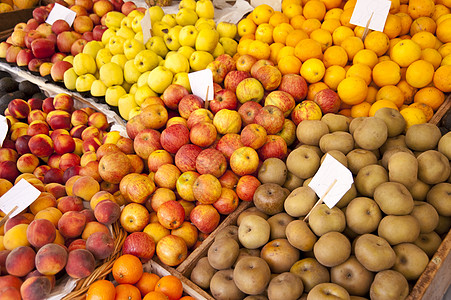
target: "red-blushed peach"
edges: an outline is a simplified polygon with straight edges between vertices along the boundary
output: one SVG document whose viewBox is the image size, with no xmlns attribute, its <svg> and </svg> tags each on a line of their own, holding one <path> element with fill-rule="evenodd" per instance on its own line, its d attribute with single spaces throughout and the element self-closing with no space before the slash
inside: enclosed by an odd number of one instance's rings
<svg viewBox="0 0 451 300">
<path fill-rule="evenodd" d="M 96 232 L 89 236 L 86 242 L 86 249 L 92 253 L 96 259 L 100 260 L 104 259 L 108 257 L 113 253 L 114 249 L 114 240 L 111 235 L 111 234 L 103 232 Z"/>
<path fill-rule="evenodd" d="M 68 254 L 66 249 L 62 245 L 51 243 L 44 246 L 38 250 L 35 260 L 36 264 L 36 268 L 41 274 L 46 275 L 54 275 L 63 270 L 66 264 L 68 258 Z"/>
<path fill-rule="evenodd" d="M 99 162 L 99 166 L 98 170 L 101 177 L 104 181 L 106 181 L 117 184 L 121 182 L 122 178 L 129 173 L 131 168 L 131 164 L 129 159 L 127 155 L 122 152 L 111 153 L 106 155 L 101 158 Z"/>
<path fill-rule="evenodd" d="M 59 168 L 63 171 L 66 171 L 68 168 L 78 166 L 80 165 L 80 158 L 77 154 L 73 153 L 65 153 L 61 155 L 61 156 L 59 164 Z"/>
<path fill-rule="evenodd" d="M 60 134 L 62 135 L 58 135 L 53 139 L 53 144 L 55 152 L 61 155 L 67 153 L 71 153 L 75 151 L 75 142 L 72 136 L 68 135 L 66 135 Z"/>
<path fill-rule="evenodd" d="M 84 130 L 83 131 L 81 137 L 82 140 L 87 140 L 91 138 L 97 138 L 101 141 L 103 139 L 99 138 L 101 137 L 101 133 L 99 129 L 93 126 L 89 126 Z"/>
<path fill-rule="evenodd" d="M 63 178 L 64 182 L 66 182 L 72 177 L 78 175 L 80 175 L 81 166 L 77 165 L 78 166 L 73 166 L 68 168 L 64 171 Z M 67 195 L 67 194 L 68 193 L 64 194 Z"/>
<path fill-rule="evenodd" d="M 90 138 L 86 140 L 84 140 L 80 139 L 80 140 L 82 144 L 82 151 L 84 152 L 91 151 L 95 151 L 100 147 L 101 143 L 101 141 L 96 137 L 92 138 Z"/>
<path fill-rule="evenodd" d="M 38 120 L 45 121 L 46 119 L 47 114 L 41 110 L 37 109 L 35 109 L 30 112 L 27 119 L 28 120 L 28 124 L 32 123 L 34 121 Z"/>
<path fill-rule="evenodd" d="M 44 180 L 45 173 L 49 170 L 51 169 L 51 167 L 47 165 L 40 165 L 34 170 L 33 175 L 37 178 L 42 181 Z"/>
<path fill-rule="evenodd" d="M 96 232 L 102 232 L 109 233 L 109 230 L 107 226 L 96 221 L 92 221 L 92 222 L 87 223 L 81 237 L 83 238 L 81 239 L 87 240 L 90 235 Z"/>
<path fill-rule="evenodd" d="M 49 112 L 46 119 L 47 122 L 53 130 L 60 129 L 70 130 L 71 126 L 71 117 L 70 113 L 67 112 L 62 110 L 54 110 L 50 112 Z"/>
<path fill-rule="evenodd" d="M 31 153 L 41 158 L 50 156 L 54 151 L 52 139 L 47 135 L 43 134 L 38 134 L 33 136 L 32 136 L 29 141 L 29 146 Z"/>
<path fill-rule="evenodd" d="M 62 215 L 61 211 L 55 207 L 48 207 L 40 211 L 35 215 L 35 219 L 46 219 L 52 222 L 56 228 L 58 226 L 58 222 Z"/>
<path fill-rule="evenodd" d="M 120 206 L 116 203 L 110 200 L 103 200 L 97 204 L 94 210 L 94 214 L 98 222 L 99 222 L 106 225 L 110 225 L 117 221 L 119 219 L 121 212 Z"/>
<path fill-rule="evenodd" d="M 55 196 L 50 193 L 46 192 L 42 192 L 34 202 L 29 207 L 32 214 L 36 215 L 38 212 L 46 208 L 51 207 L 56 207 L 57 205 L 57 201 L 55 197 Z"/>
<path fill-rule="evenodd" d="M 22 300 L 19 289 L 17 289 L 13 287 L 5 287 L 1 289 L 0 290 L 0 299 L 17 300 Z"/>
<path fill-rule="evenodd" d="M 12 250 L 7 250 L 5 249 L 0 251 L 0 274 L 7 274 L 6 267 L 6 259 L 8 255 L 11 251 Z M 1 281 L 2 276 L 0 276 L 0 289 L 2 286 L 2 279 Z"/>
<path fill-rule="evenodd" d="M 71 177 L 66 181 L 65 186 L 66 194 L 69 196 L 73 196 L 73 186 L 76 181 L 83 176 L 80 175 L 76 175 Z"/>
<path fill-rule="evenodd" d="M 17 276 L 9 275 L 3 275 L 5 276 L 0 276 L 0 289 L 2 289 L 5 287 L 13 287 L 19 290 L 23 282 L 22 279 L 18 278 Z"/>
<path fill-rule="evenodd" d="M 80 166 L 82 167 L 86 166 L 89 162 L 94 161 L 98 161 L 97 156 L 95 151 L 88 151 L 84 153 L 83 154 L 80 158 Z"/>
<path fill-rule="evenodd" d="M 108 200 L 115 202 L 115 197 L 109 192 L 101 190 L 102 191 L 100 191 L 93 195 L 90 201 L 90 206 L 92 210 L 94 210 L 97 204 L 101 202 L 101 201 Z"/>
<path fill-rule="evenodd" d="M 28 114 L 30 113 L 31 109 L 30 105 L 24 100 L 20 99 L 15 99 L 8 103 L 8 110 L 11 116 L 12 116 L 17 119 L 22 119 L 27 118 Z"/>
<path fill-rule="evenodd" d="M 65 269 L 68 275 L 73 278 L 78 279 L 84 278 L 90 275 L 94 271 L 95 267 L 95 258 L 93 254 L 89 251 L 85 249 L 77 249 L 70 252 L 69 253 Z"/>
<path fill-rule="evenodd" d="M 70 113 L 73 112 L 74 105 L 74 101 L 72 97 L 72 96 L 69 95 L 64 93 L 59 93 L 61 94 L 57 94 L 53 99 L 53 104 L 54 108 L 58 110 L 62 110 L 66 111 Z"/>
<path fill-rule="evenodd" d="M 86 217 L 79 212 L 75 211 L 68 211 L 62 215 L 58 222 L 58 229 L 63 236 L 67 238 L 75 238 L 81 235 L 83 231 L 86 224 Z"/>
<path fill-rule="evenodd" d="M 38 276 L 34 277 L 31 277 L 25 280 L 21 286 L 20 291 L 23 300 L 39 300 L 46 299 L 49 294 L 50 294 L 52 286 L 51 285 L 51 281 L 45 276 Z"/>
<path fill-rule="evenodd" d="M 64 171 L 58 168 L 52 168 L 46 172 L 44 176 L 44 181 L 42 181 L 46 184 L 51 183 L 57 183 L 64 184 L 63 177 Z"/>
<path fill-rule="evenodd" d="M 7 256 L 5 264 L 8 274 L 15 276 L 22 277 L 26 275 L 30 272 L 35 268 L 35 259 L 36 253 L 31 247 L 27 246 L 21 246 L 12 250 Z"/>
<path fill-rule="evenodd" d="M 27 135 L 32 136 L 39 134 L 43 134 L 48 135 L 50 130 L 48 124 L 44 121 L 40 120 L 36 120 L 32 122 L 31 122 L 28 127 L 27 130 Z"/>
<path fill-rule="evenodd" d="M 56 199 L 66 196 L 65 186 L 61 184 L 55 183 L 50 183 L 45 185 L 45 192 L 52 194 Z"/>
<path fill-rule="evenodd" d="M 8 148 L 0 148 L 0 161 L 11 161 L 16 162 L 18 159 L 18 154 L 16 150 Z"/>
<path fill-rule="evenodd" d="M 50 280 L 52 288 L 53 289 L 56 283 L 56 279 L 54 275 L 45 275 L 41 274 L 38 270 L 34 270 L 26 275 L 23 279 L 25 280 L 32 277 L 43 276 L 47 277 Z"/>
<path fill-rule="evenodd" d="M 72 127 L 70 131 L 70 136 L 72 136 L 74 138 L 82 139 L 81 138 L 83 131 L 88 127 L 85 125 L 77 125 L 73 127 Z"/>
<path fill-rule="evenodd" d="M 82 239 L 76 239 L 71 242 L 68 247 L 68 252 L 69 252 L 76 249 L 86 249 L 86 240 Z"/>
<path fill-rule="evenodd" d="M 30 244 L 34 247 L 39 248 L 45 245 L 54 241 L 56 237 L 56 229 L 52 222 L 46 219 L 36 219 L 31 222 L 27 229 L 27 238 Z"/>
<path fill-rule="evenodd" d="M 1 178 L 0 181 L 0 196 L 2 196 L 9 190 L 13 187 L 13 184 L 9 181 L 5 179 Z"/>
<path fill-rule="evenodd" d="M 83 202 L 83 201 L 80 197 L 74 196 L 66 196 L 59 198 L 57 201 L 57 207 L 63 214 L 69 211 L 80 211 L 84 209 Z"/>
<path fill-rule="evenodd" d="M 12 228 L 17 225 L 22 224 L 29 224 L 32 222 L 26 218 L 23 214 L 19 214 L 11 218 L 7 219 L 7 220 L 4 225 L 4 231 L 5 233 Z"/>
<path fill-rule="evenodd" d="M 89 126 L 93 126 L 101 130 L 106 130 L 108 127 L 109 126 L 108 121 L 106 115 L 100 112 L 96 112 L 92 114 L 91 114 L 88 119 L 88 124 Z"/>
<path fill-rule="evenodd" d="M 94 210 L 88 209 L 90 208 L 86 208 L 80 211 L 80 213 L 84 215 L 85 215 L 86 219 L 86 223 L 92 222 L 95 221 L 95 217 L 93 211 Z"/>
<path fill-rule="evenodd" d="M 90 201 L 90 200 L 94 194 L 100 191 L 100 186 L 98 182 L 93 178 L 89 176 L 82 176 L 76 180 L 73 184 L 72 189 L 73 195 L 77 196 L 81 198 L 86 201 Z"/>
<path fill-rule="evenodd" d="M 56 153 L 53 153 L 46 159 L 47 165 L 51 167 L 52 168 L 59 168 L 59 163 L 61 159 L 61 155 Z M 44 177 L 45 179 L 45 175 L 44 173 Z"/>
<path fill-rule="evenodd" d="M 85 111 L 81 110 L 76 110 L 72 112 L 71 119 L 71 124 L 74 126 L 82 125 L 86 125 L 88 121 L 88 115 Z"/>
</svg>

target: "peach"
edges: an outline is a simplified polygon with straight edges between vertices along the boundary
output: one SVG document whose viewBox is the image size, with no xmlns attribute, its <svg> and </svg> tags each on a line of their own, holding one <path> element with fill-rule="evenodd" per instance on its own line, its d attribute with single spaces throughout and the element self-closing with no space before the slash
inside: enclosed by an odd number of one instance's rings
<svg viewBox="0 0 451 300">
<path fill-rule="evenodd" d="M 79 174 L 82 176 L 86 176 L 91 177 L 98 182 L 102 182 L 102 178 L 99 173 L 99 162 L 97 161 L 91 161 L 85 166 L 80 168 Z M 100 185 L 99 188 L 100 190 Z"/>
<path fill-rule="evenodd" d="M 104 200 L 110 200 L 114 202 L 116 202 L 114 196 L 109 192 L 101 190 L 102 191 L 100 191 L 93 195 L 90 201 L 90 207 L 94 210 L 97 204 Z"/>
<path fill-rule="evenodd" d="M 42 192 L 38 198 L 30 205 L 30 211 L 35 215 L 40 211 L 45 209 L 49 207 L 56 207 L 57 205 L 56 197 L 50 193 L 46 192 Z"/>
<path fill-rule="evenodd" d="M 11 275 L 21 277 L 25 276 L 35 268 L 35 259 L 36 253 L 31 247 L 27 246 L 20 246 L 11 251 L 7 256 L 5 264 L 7 272 Z"/>
<path fill-rule="evenodd" d="M 18 159 L 18 154 L 15 150 L 8 148 L 0 148 L 0 161 L 11 161 L 16 162 Z"/>
<path fill-rule="evenodd" d="M 77 125 L 73 127 L 72 127 L 70 131 L 70 135 L 74 138 L 78 138 L 81 139 L 82 133 L 87 127 L 86 125 Z"/>
<path fill-rule="evenodd" d="M 80 197 L 74 196 L 66 196 L 59 198 L 57 201 L 57 207 L 63 214 L 69 211 L 80 211 L 84 209 L 83 202 L 83 201 Z"/>
<path fill-rule="evenodd" d="M 56 229 L 52 222 L 46 219 L 36 219 L 30 223 L 27 229 L 27 239 L 31 245 L 37 248 L 43 247 L 45 245 L 54 241 L 56 237 Z"/>
<path fill-rule="evenodd" d="M 0 276 L 0 289 L 2 289 L 6 287 L 12 287 L 17 289 L 18 290 L 19 290 L 21 285 L 22 285 L 23 281 L 19 278 L 15 276 L 11 275 L 3 275 L 5 276 Z"/>
<path fill-rule="evenodd" d="M 17 161 L 16 166 L 17 164 L 17 169 L 22 173 L 32 173 L 40 163 L 39 158 L 34 155 L 30 153 L 29 153 L 22 155 Z"/>
<path fill-rule="evenodd" d="M 47 165 L 43 165 L 39 166 L 34 170 L 33 175 L 37 178 L 42 181 L 44 180 L 44 176 L 47 171 L 51 169 L 51 167 Z"/>
<path fill-rule="evenodd" d="M 35 219 L 46 219 L 52 222 L 57 228 L 59 220 L 61 218 L 62 214 L 62 212 L 58 209 L 55 207 L 49 207 L 40 211 L 35 215 Z"/>
<path fill-rule="evenodd" d="M 114 241 L 111 234 L 103 232 L 96 232 L 89 236 L 86 242 L 86 249 L 90 251 L 93 254 L 95 258 L 100 260 L 104 259 L 108 257 L 113 253 L 114 249 Z"/>
<path fill-rule="evenodd" d="M 84 125 L 86 125 L 88 121 L 88 115 L 85 111 L 81 110 L 76 110 L 72 113 L 71 118 L 71 122 L 73 126 Z"/>
<path fill-rule="evenodd" d="M 53 243 L 63 246 L 65 246 L 65 240 L 64 238 L 58 230 L 56 230 L 56 237 L 54 241 L 53 242 Z"/>
<path fill-rule="evenodd" d="M 63 246 L 57 244 L 51 243 L 44 246 L 38 250 L 35 260 L 36 264 L 36 268 L 41 274 L 46 275 L 54 275 L 61 271 L 65 266 L 68 258 L 68 254 L 66 250 Z"/>
<path fill-rule="evenodd" d="M 52 168 L 46 172 L 44 176 L 44 181 L 42 181 L 46 184 L 51 183 L 58 183 L 62 184 L 64 183 L 63 178 L 64 171 L 58 168 Z"/>
<path fill-rule="evenodd" d="M 45 121 L 41 120 L 36 120 L 32 122 L 31 122 L 28 127 L 27 130 L 27 135 L 32 136 L 39 134 L 43 134 L 48 135 L 49 133 L 49 127 Z"/>
<path fill-rule="evenodd" d="M 119 219 L 121 212 L 120 206 L 116 203 L 110 200 L 103 200 L 97 204 L 94 210 L 94 214 L 97 221 L 101 223 L 106 225 L 110 225 L 117 221 Z"/>
<path fill-rule="evenodd" d="M 65 185 L 66 193 L 69 196 L 73 196 L 73 186 L 76 181 L 83 176 L 80 175 L 76 175 L 71 177 L 66 181 Z"/>
<path fill-rule="evenodd" d="M 47 122 L 53 130 L 60 129 L 70 130 L 71 126 L 71 117 L 70 113 L 67 112 L 62 110 L 54 110 L 50 112 L 49 112 L 46 119 Z"/>
<path fill-rule="evenodd" d="M 76 239 L 69 244 L 68 248 L 68 252 L 69 252 L 76 249 L 86 249 L 86 241 L 83 239 Z"/>
<path fill-rule="evenodd" d="M 81 138 L 82 144 L 82 151 L 84 152 L 91 151 L 95 151 L 100 147 L 101 143 L 101 141 L 96 137 L 92 138 L 90 138 L 86 140 L 82 140 Z"/>
<path fill-rule="evenodd" d="M 8 110 L 11 116 L 12 116 L 17 119 L 22 119 L 27 118 L 28 114 L 30 113 L 31 109 L 30 105 L 24 100 L 20 99 L 15 99 L 8 103 Z"/>
<path fill-rule="evenodd" d="M 73 111 L 74 103 L 73 97 L 69 95 L 64 93 L 59 93 L 61 94 L 57 94 L 53 99 L 53 105 L 55 109 L 59 110 L 63 110 L 69 112 L 69 113 Z"/>
<path fill-rule="evenodd" d="M 74 238 L 80 236 L 82 233 L 86 224 L 86 219 L 85 215 L 79 212 L 75 211 L 68 211 L 62 215 L 58 222 L 58 229 L 63 236 L 67 238 Z"/>
<path fill-rule="evenodd" d="M 47 135 L 43 134 L 38 134 L 33 136 L 32 136 L 29 141 L 29 146 L 31 153 L 41 158 L 50 156 L 54 151 L 52 139 Z"/>
<path fill-rule="evenodd" d="M 50 184 L 46 184 L 44 188 L 45 192 L 47 192 L 53 195 L 56 199 L 66 196 L 65 186 L 61 184 L 57 183 L 48 183 Z"/>
<path fill-rule="evenodd" d="M 62 154 L 59 165 L 59 167 L 62 171 L 66 171 L 67 169 L 71 167 L 75 167 L 80 165 L 80 156 L 74 153 L 66 153 Z"/>
<path fill-rule="evenodd" d="M 4 231 L 5 232 L 6 232 L 15 226 L 21 224 L 29 224 L 32 222 L 26 218 L 23 214 L 19 214 L 11 218 L 10 218 L 5 222 Z"/>
<path fill-rule="evenodd" d="M 98 182 L 96 180 L 89 176 L 82 176 L 76 180 L 73 185 L 72 190 L 74 195 L 79 197 L 83 199 L 83 200 L 90 201 L 93 195 L 100 191 L 100 186 Z"/>
<path fill-rule="evenodd" d="M 68 135 L 66 135 L 60 134 L 62 135 L 57 135 L 53 140 L 54 149 L 56 153 L 62 155 L 66 153 L 71 153 L 75 151 L 75 142 L 72 136 Z"/>
<path fill-rule="evenodd" d="M 0 290 L 0 299 L 19 300 L 21 300 L 20 290 L 13 287 L 5 287 L 1 289 Z"/>
<path fill-rule="evenodd" d="M 6 267 L 6 259 L 8 255 L 11 251 L 12 250 L 7 250 L 5 249 L 0 251 L 0 274 L 7 274 Z M 0 290 L 3 286 L 3 283 L 1 275 L 0 278 Z M 20 282 L 19 286 L 20 288 L 20 284 L 21 284 Z"/>
<path fill-rule="evenodd" d="M 28 274 L 23 278 L 25 280 L 32 277 L 43 276 L 47 277 L 50 280 L 52 288 L 53 289 L 55 285 L 56 281 L 56 279 L 54 275 L 45 275 L 41 274 L 38 270 L 34 270 Z"/>
<path fill-rule="evenodd" d="M 81 237 L 82 237 L 82 239 L 86 240 L 90 237 L 89 236 L 96 232 L 104 232 L 109 234 L 110 233 L 108 228 L 107 226 L 96 221 L 92 221 L 87 223 Z"/>
<path fill-rule="evenodd" d="M 92 114 L 91 114 L 88 119 L 88 124 L 89 126 L 93 126 L 99 129 L 100 130 L 105 130 L 107 129 L 109 125 L 106 117 L 105 114 L 104 114 L 100 112 L 96 112 Z"/>
<path fill-rule="evenodd" d="M 1 178 L 0 179 L 0 196 L 4 195 L 7 191 L 13 187 L 13 184 L 9 181 L 5 179 Z"/>
<path fill-rule="evenodd" d="M 86 166 L 89 162 L 94 161 L 98 161 L 97 156 L 95 151 L 88 151 L 84 153 L 83 154 L 80 158 L 80 166 L 82 167 Z"/>
<path fill-rule="evenodd" d="M 28 123 L 30 124 L 34 121 L 38 120 L 45 121 L 46 119 L 47 114 L 41 110 L 39 109 L 35 109 L 30 112 L 28 116 Z"/>
<path fill-rule="evenodd" d="M 52 286 L 50 279 L 45 276 L 37 276 L 35 277 L 31 277 L 25 280 L 21 286 L 20 291 L 23 300 L 41 300 L 47 298 L 51 291 Z"/>
<path fill-rule="evenodd" d="M 96 221 L 95 218 L 93 210 L 86 208 L 79 212 L 84 215 L 85 215 L 86 219 L 86 223 L 87 223 L 91 222 Z"/>
<path fill-rule="evenodd" d="M 84 142 L 85 141 L 92 138 L 97 138 L 100 140 L 103 140 L 98 138 L 102 135 L 99 129 L 93 126 L 88 126 L 82 133 L 81 138 Z"/>
<path fill-rule="evenodd" d="M 78 279 L 87 277 L 94 271 L 95 267 L 95 259 L 93 254 L 89 251 L 85 249 L 77 249 L 70 252 L 69 253 L 65 269 L 67 273 L 70 277 Z"/>
</svg>

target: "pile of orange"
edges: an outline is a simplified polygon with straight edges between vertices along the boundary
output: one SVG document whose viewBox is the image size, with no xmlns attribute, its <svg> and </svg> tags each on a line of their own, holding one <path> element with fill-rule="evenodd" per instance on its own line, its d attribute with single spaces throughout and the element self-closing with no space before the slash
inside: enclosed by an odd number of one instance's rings
<svg viewBox="0 0 451 300">
<path fill-rule="evenodd" d="M 370 30 L 366 38 L 362 39 L 364 28 L 349 23 L 357 0 L 282 0 L 282 12 L 274 11 L 269 5 L 261 5 L 255 8 L 252 13 L 238 23 L 238 33 L 240 37 L 237 56 L 247 54 L 252 55 L 259 59 L 269 59 L 277 65 L 282 74 L 300 74 L 309 84 L 308 101 L 319 91 L 328 88 L 337 92 L 342 101 L 340 113 L 351 117 L 372 116 L 380 107 L 392 107 L 399 110 L 407 110 L 404 114 L 409 117 L 413 115 L 422 122 L 428 121 L 445 99 L 445 93 L 451 92 L 451 0 L 393 0 L 383 33 Z"/>
<path fill-rule="evenodd" d="M 144 272 L 142 263 L 137 257 L 129 254 L 125 254 L 118 258 L 113 264 L 112 275 L 117 283 L 116 287 L 110 280 L 99 280 L 91 284 L 86 295 L 86 300 L 177 300 L 194 300 L 194 298 L 189 296 L 183 296 L 183 285 L 178 277 L 171 275 L 161 277 L 152 273 Z"/>
</svg>

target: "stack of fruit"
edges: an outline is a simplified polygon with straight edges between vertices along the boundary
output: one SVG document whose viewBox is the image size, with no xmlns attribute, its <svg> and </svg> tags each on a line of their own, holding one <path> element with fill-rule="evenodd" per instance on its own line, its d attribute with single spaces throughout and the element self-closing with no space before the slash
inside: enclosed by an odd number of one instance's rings
<svg viewBox="0 0 451 300">
<path fill-rule="evenodd" d="M 39 1 L 33 0 L 14 0 L 16 1 L 10 0 L 2 0 L 0 3 L 0 13 L 2 13 L 12 11 L 16 9 L 20 10 L 21 9 L 26 9 L 34 7 L 37 3 Z"/>
</svg>

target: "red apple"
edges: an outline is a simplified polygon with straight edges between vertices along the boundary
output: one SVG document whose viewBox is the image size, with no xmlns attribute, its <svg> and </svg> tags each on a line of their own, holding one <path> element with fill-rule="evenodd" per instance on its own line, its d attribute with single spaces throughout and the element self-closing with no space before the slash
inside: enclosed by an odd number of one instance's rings
<svg viewBox="0 0 451 300">
<path fill-rule="evenodd" d="M 43 7 L 38 7 L 34 9 L 32 13 L 34 19 L 40 24 L 44 22 L 47 18 L 50 12 Z"/>
<path fill-rule="evenodd" d="M 208 148 L 199 153 L 196 159 L 196 169 L 199 174 L 210 174 L 218 178 L 223 175 L 227 168 L 227 162 L 226 158 L 219 150 Z"/>
<path fill-rule="evenodd" d="M 22 49 L 18 54 L 16 58 L 16 64 L 19 66 L 28 66 L 29 62 L 35 57 L 30 49 Z"/>
<path fill-rule="evenodd" d="M 122 0 L 111 0 L 111 2 L 113 5 L 115 11 L 121 11 L 122 6 L 124 5 L 124 1 Z"/>
<path fill-rule="evenodd" d="M 289 116 L 296 104 L 294 99 L 289 93 L 282 91 L 276 90 L 278 91 L 273 91 L 268 94 L 265 99 L 264 105 L 266 106 L 271 105 L 278 107 L 283 113 L 285 117 Z"/>
<path fill-rule="evenodd" d="M 64 79 L 64 72 L 69 69 L 72 68 L 72 64 L 70 62 L 66 61 L 58 61 L 54 63 L 51 69 L 51 75 L 52 79 L 56 82 L 63 81 Z"/>
<path fill-rule="evenodd" d="M 228 68 L 227 67 L 224 63 L 220 61 L 214 60 L 207 65 L 206 68 L 211 70 L 213 77 L 213 81 L 216 83 L 222 83 L 224 80 L 228 72 Z"/>
<path fill-rule="evenodd" d="M 94 35 L 92 31 L 87 31 L 89 32 L 84 32 L 82 36 L 82 39 L 86 40 L 87 42 L 95 40 L 94 39 Z"/>
<path fill-rule="evenodd" d="M 120 10 L 123 14 L 127 16 L 129 13 L 137 8 L 136 4 L 135 4 L 131 1 L 127 2 L 125 2 L 122 6 Z"/>
<path fill-rule="evenodd" d="M 49 40 L 44 38 L 40 38 L 35 40 L 31 43 L 31 47 L 33 54 L 36 58 L 50 58 L 55 52 L 55 45 Z"/>
<path fill-rule="evenodd" d="M 206 148 L 213 144 L 216 140 L 217 136 L 217 132 L 216 127 L 211 123 L 206 122 L 202 123 L 199 123 L 192 127 L 190 131 L 190 142 L 200 147 Z"/>
<path fill-rule="evenodd" d="M 35 30 L 39 25 L 39 23 L 33 18 L 32 18 L 27 21 L 27 24 L 23 30 L 26 32 L 28 32 L 32 30 Z"/>
<path fill-rule="evenodd" d="M 293 96 L 294 100 L 297 102 L 304 100 L 307 95 L 308 89 L 307 84 L 304 78 L 301 76 L 297 74 L 286 74 L 282 76 L 282 79 L 280 84 L 278 90 L 286 92 Z"/>
<path fill-rule="evenodd" d="M 145 129 L 138 133 L 134 140 L 134 149 L 137 155 L 146 160 L 152 152 L 162 148 L 160 141 L 160 132 L 152 129 Z"/>
<path fill-rule="evenodd" d="M 185 211 L 182 205 L 178 202 L 173 200 L 168 201 L 163 203 L 158 207 L 157 212 L 158 222 L 166 228 L 171 230 L 180 227 L 184 221 L 185 217 Z"/>
<path fill-rule="evenodd" d="M 322 115 L 321 108 L 314 101 L 310 100 L 305 100 L 300 103 L 297 104 L 291 113 L 291 120 L 294 122 L 296 126 L 301 122 L 306 119 L 313 120 L 317 120 L 321 119 Z"/>
<path fill-rule="evenodd" d="M 268 135 L 267 138 L 266 143 L 261 147 L 257 150 L 259 156 L 262 161 L 266 160 L 268 158 L 273 157 L 278 158 L 283 160 L 287 156 L 288 148 L 287 150 L 287 145 L 284 139 L 281 137 L 277 135 Z"/>
<path fill-rule="evenodd" d="M 53 34 L 54 34 L 51 29 L 51 25 L 50 25 L 46 23 L 42 23 L 35 29 L 39 32 L 46 38 Z"/>
<path fill-rule="evenodd" d="M 87 43 L 86 39 L 80 38 L 73 43 L 71 47 L 70 53 L 74 56 L 82 52 L 83 50 L 83 49 Z"/>
<path fill-rule="evenodd" d="M 216 146 L 216 149 L 220 151 L 226 158 L 228 160 L 229 160 L 233 152 L 237 149 L 243 147 L 243 144 L 242 144 L 240 135 L 238 134 L 228 133 L 230 134 L 225 134 L 218 142 Z"/>
<path fill-rule="evenodd" d="M 196 161 L 197 157 L 202 150 L 200 147 L 192 144 L 187 144 L 180 147 L 175 156 L 175 165 L 179 168 L 181 172 L 195 171 L 196 169 Z"/>
<path fill-rule="evenodd" d="M 204 107 L 204 103 L 203 99 L 197 96 L 192 94 L 188 94 L 181 99 L 178 104 L 178 111 L 181 117 L 188 119 L 191 113 L 196 110 L 200 108 Z"/>
<path fill-rule="evenodd" d="M 133 232 L 127 236 L 122 247 L 122 254 L 130 254 L 140 258 L 143 263 L 149 261 L 153 256 L 155 252 L 155 242 L 147 233 L 143 232 Z"/>
<path fill-rule="evenodd" d="M 266 91 L 270 91 L 274 90 L 280 85 L 282 77 L 282 75 L 278 68 L 276 66 L 266 65 L 257 69 L 253 75 L 254 78 L 258 79 L 263 86 Z"/>
<path fill-rule="evenodd" d="M 229 90 L 230 90 L 235 93 L 236 92 L 236 88 L 241 81 L 247 78 L 251 77 L 249 73 L 244 71 L 230 71 L 226 76 L 224 80 L 224 87 Z"/>
<path fill-rule="evenodd" d="M 167 108 L 174 110 L 177 110 L 178 105 L 182 98 L 190 93 L 188 91 L 185 87 L 177 84 L 170 84 L 166 89 L 161 96 L 162 99 Z"/>
<path fill-rule="evenodd" d="M 216 209 L 211 205 L 205 204 L 201 204 L 194 207 L 190 214 L 190 220 L 201 232 L 206 233 L 211 233 L 218 226 L 220 219 L 220 215 Z"/>
<path fill-rule="evenodd" d="M 94 40 L 101 41 L 102 36 L 104 31 L 105 31 L 109 28 L 104 25 L 96 25 L 93 29 L 93 36 Z"/>
<path fill-rule="evenodd" d="M 246 125 L 250 124 L 255 123 L 255 116 L 256 116 L 258 112 L 262 107 L 259 103 L 253 101 L 249 101 L 242 104 L 238 110 L 239 115 L 240 114 L 243 124 Z"/>
<path fill-rule="evenodd" d="M 57 35 L 61 33 L 62 32 L 66 31 L 70 31 L 71 30 L 71 26 L 64 20 L 56 20 L 52 25 L 52 31 Z"/>
<path fill-rule="evenodd" d="M 22 49 L 21 47 L 15 46 L 10 46 L 6 51 L 6 61 L 10 63 L 16 63 L 17 56 L 18 54 Z"/>
<path fill-rule="evenodd" d="M 214 99 L 209 102 L 210 108 L 210 110 L 214 113 L 212 114 L 216 114 L 219 110 L 224 109 L 236 110 L 237 106 L 237 101 L 236 94 L 232 91 L 227 89 L 223 89 L 215 93 Z"/>
<path fill-rule="evenodd" d="M 93 6 L 93 1 L 91 0 L 75 0 L 75 5 L 78 5 L 83 7 L 88 11 L 92 10 Z"/>
<path fill-rule="evenodd" d="M 31 49 L 31 44 L 34 40 L 45 37 L 41 34 L 41 33 L 35 30 L 31 30 L 27 32 L 27 34 L 24 38 L 25 46 L 30 49 Z"/>
<path fill-rule="evenodd" d="M 250 147 L 254 149 L 257 149 L 264 145 L 266 141 L 267 133 L 264 127 L 258 124 L 250 124 L 245 126 L 241 132 L 241 141 L 244 146 Z"/>
<path fill-rule="evenodd" d="M 223 215 L 227 215 L 233 212 L 238 207 L 239 203 L 239 199 L 236 193 L 233 189 L 225 188 L 223 186 L 220 198 L 216 201 L 213 205 L 219 213 Z"/>
<path fill-rule="evenodd" d="M 227 73 L 236 70 L 236 63 L 235 61 L 230 55 L 226 54 L 221 54 L 214 60 L 222 62 L 226 67 L 227 69 Z"/>
<path fill-rule="evenodd" d="M 320 107 L 323 114 L 323 115 L 329 113 L 338 113 L 341 103 L 341 101 L 337 93 L 331 89 L 324 89 L 315 94 L 313 101 Z"/>
<path fill-rule="evenodd" d="M 186 122 L 188 128 L 191 129 L 194 125 L 198 123 L 207 122 L 212 123 L 214 118 L 213 114 L 209 110 L 201 108 L 196 110 L 191 113 L 187 121 Z"/>
<path fill-rule="evenodd" d="M 74 31 L 65 31 L 57 35 L 57 47 L 60 52 L 66 53 L 70 53 L 71 51 L 72 44 L 76 41 L 81 38 L 81 34 L 78 33 Z"/>
<path fill-rule="evenodd" d="M 236 188 L 236 192 L 238 196 L 241 200 L 249 202 L 253 200 L 253 196 L 255 192 L 255 191 L 261 184 L 259 180 L 254 176 L 250 175 L 246 175 L 239 178 Z"/>
<path fill-rule="evenodd" d="M 277 107 L 273 105 L 268 105 L 260 109 L 255 117 L 255 123 L 261 125 L 266 131 L 268 135 L 275 134 L 282 130 L 285 118 L 283 112 Z"/>
<path fill-rule="evenodd" d="M 90 13 L 92 14 L 89 14 L 89 16 L 91 19 L 94 25 L 95 26 L 100 25 L 100 17 L 94 13 Z"/>
<path fill-rule="evenodd" d="M 59 61 L 63 61 L 63 60 L 67 55 L 63 53 L 59 52 L 58 52 L 54 54 L 53 54 L 50 60 L 50 62 L 52 62 L 54 64 Z"/>
<path fill-rule="evenodd" d="M 182 146 L 189 143 L 190 139 L 190 134 L 188 128 L 185 126 L 180 124 L 176 124 L 170 126 L 162 131 L 160 139 L 160 143 L 165 150 L 171 153 L 175 154 L 180 148 Z"/>
<path fill-rule="evenodd" d="M 39 72 L 40 65 L 41 66 L 44 62 L 44 60 L 35 58 L 31 60 L 28 65 L 28 69 L 32 72 Z"/>
<path fill-rule="evenodd" d="M 257 61 L 258 59 L 248 54 L 243 54 L 245 55 L 241 55 L 236 62 L 236 69 L 240 71 L 250 72 L 252 67 Z"/>
<path fill-rule="evenodd" d="M 256 78 L 256 76 L 255 76 L 258 69 L 263 66 L 274 66 L 274 64 L 271 60 L 261 59 L 259 60 L 253 64 L 251 68 L 250 73 L 252 76 L 252 77 Z"/>
</svg>

